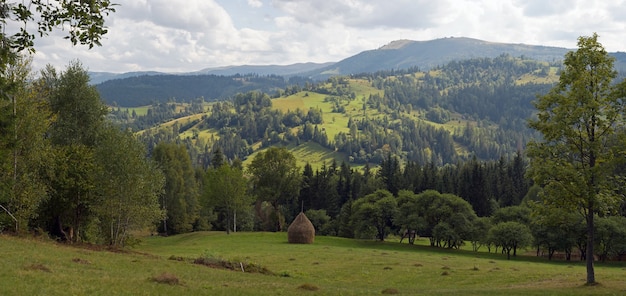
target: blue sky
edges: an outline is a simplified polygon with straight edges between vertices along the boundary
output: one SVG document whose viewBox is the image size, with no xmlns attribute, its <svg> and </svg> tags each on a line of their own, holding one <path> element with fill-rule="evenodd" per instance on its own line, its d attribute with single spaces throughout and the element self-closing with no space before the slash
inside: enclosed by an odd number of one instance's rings
<svg viewBox="0 0 626 296">
<path fill-rule="evenodd" d="M 90 50 L 81 46 L 72 46 L 55 34 L 36 42 L 35 70 L 49 63 L 58 68 L 65 67 L 71 59 L 78 59 L 91 71 L 121 72 L 138 71 L 188 72 L 209 68 L 232 65 L 258 65 L 337 61 L 363 51 L 378 48 L 397 39 L 426 40 L 447 37 L 469 37 L 495 42 L 518 43 L 576 48 L 576 37 L 597 32 L 603 45 L 610 51 L 626 51 L 626 0 L 614 1 L 554 0 L 350 0 L 112 0 L 119 5 L 116 12 L 107 18 L 108 33 L 103 41 L 103 46 Z"/>
</svg>

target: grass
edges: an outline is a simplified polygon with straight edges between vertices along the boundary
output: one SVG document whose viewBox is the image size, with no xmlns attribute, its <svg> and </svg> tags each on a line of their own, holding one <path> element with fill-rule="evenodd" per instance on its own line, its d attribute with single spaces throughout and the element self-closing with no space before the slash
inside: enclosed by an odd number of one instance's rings
<svg viewBox="0 0 626 296">
<path fill-rule="evenodd" d="M 365 241 L 331 237 L 317 237 L 313 245 L 288 245 L 286 233 L 237 233 L 199 232 L 168 237 L 146 237 L 136 249 L 120 252 L 70 247 L 49 241 L 0 236 L 0 247 L 3 251 L 0 255 L 0 295 L 170 295 L 174 294 L 195 295 L 298 295 L 305 294 L 328 295 L 369 295 L 394 294 L 449 295 L 596 295 L 625 294 L 626 284 L 623 279 L 624 264 L 596 264 L 596 276 L 601 285 L 584 286 L 585 267 L 582 262 L 547 261 L 533 256 L 519 256 L 507 261 L 504 255 L 462 250 L 444 250 L 425 246 L 425 240 L 418 240 L 419 245 L 400 244 L 396 241 L 385 242 Z M 253 273 L 214 268 L 193 263 L 194 258 L 208 257 L 223 258 L 229 262 L 242 262 L 269 269 L 270 273 Z"/>
</svg>

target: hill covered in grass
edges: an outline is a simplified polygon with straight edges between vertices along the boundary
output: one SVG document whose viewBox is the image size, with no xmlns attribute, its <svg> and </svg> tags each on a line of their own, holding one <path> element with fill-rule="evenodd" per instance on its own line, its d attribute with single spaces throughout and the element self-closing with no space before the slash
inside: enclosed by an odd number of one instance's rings
<svg viewBox="0 0 626 296">
<path fill-rule="evenodd" d="M 433 248 L 421 245 L 400 244 L 396 241 L 384 243 L 331 237 L 317 237 L 313 245 L 288 245 L 286 233 L 235 233 L 230 235 L 214 232 L 197 232 L 169 237 L 145 237 L 139 245 L 131 249 L 112 251 L 85 246 L 74 247 L 40 239 L 29 239 L 0 236 L 0 247 L 4 250 L 2 259 L 3 267 L 0 277 L 0 292 L 4 295 L 65 295 L 69 294 L 112 295 L 166 295 L 179 294 L 202 295 L 299 295 L 306 293 L 325 295 L 376 295 L 393 293 L 430 295 L 453 294 L 476 295 L 597 295 L 618 294 L 626 289 L 622 276 L 623 265 L 619 263 L 597 264 L 596 269 L 600 285 L 584 287 L 584 264 L 580 262 L 550 261 L 530 255 L 521 255 L 508 260 L 502 254 Z M 268 272 L 260 273 L 250 270 L 214 268 L 192 262 L 199 258 L 210 258 L 264 267 Z"/>
<path fill-rule="evenodd" d="M 136 131 L 141 131 L 141 136 L 150 147 L 163 140 L 178 140 L 186 144 L 191 152 L 194 163 L 207 165 L 212 153 L 219 148 L 231 160 L 237 158 L 244 160 L 256 151 L 273 145 L 286 146 L 293 151 L 306 151 L 298 158 L 304 163 L 308 162 L 318 164 L 334 160 L 350 162 L 354 165 L 378 164 L 388 152 L 406 161 L 443 165 L 473 158 L 492 160 L 513 155 L 524 148 L 527 141 L 534 136 L 526 125 L 526 120 L 532 116 L 534 109 L 531 103 L 538 95 L 546 93 L 558 79 L 559 65 L 502 55 L 496 58 L 482 58 L 455 62 L 427 71 L 416 69 L 400 71 L 387 71 L 349 76 L 337 76 L 320 83 L 286 87 L 274 96 L 258 92 L 240 93 L 231 100 L 220 102 L 196 102 L 193 108 L 171 102 L 152 105 L 150 115 L 140 116 L 128 116 L 129 111 L 118 108 L 118 118 L 125 114 L 124 124 Z M 310 153 L 311 142 L 316 144 L 315 153 Z"/>
</svg>

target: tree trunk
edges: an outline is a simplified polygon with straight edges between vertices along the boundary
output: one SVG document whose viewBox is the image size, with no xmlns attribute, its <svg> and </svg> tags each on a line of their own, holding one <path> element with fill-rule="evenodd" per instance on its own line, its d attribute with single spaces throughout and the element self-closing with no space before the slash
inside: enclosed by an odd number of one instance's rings
<svg viewBox="0 0 626 296">
<path fill-rule="evenodd" d="M 593 249 L 594 245 L 594 212 L 593 201 L 590 200 L 588 205 L 587 222 L 587 239 L 586 256 L 587 284 L 595 284 L 594 259 Z"/>
<path fill-rule="evenodd" d="M 231 222 L 230 209 L 227 208 L 225 212 L 226 212 L 226 228 L 226 233 L 229 234 L 230 234 L 230 224 Z"/>
</svg>

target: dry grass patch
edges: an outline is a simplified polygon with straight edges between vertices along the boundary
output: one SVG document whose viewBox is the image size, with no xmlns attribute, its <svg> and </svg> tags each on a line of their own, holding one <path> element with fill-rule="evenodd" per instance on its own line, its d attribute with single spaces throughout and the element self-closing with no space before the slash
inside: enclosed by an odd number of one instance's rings
<svg viewBox="0 0 626 296">
<path fill-rule="evenodd" d="M 168 260 L 179 261 L 185 261 L 185 259 L 181 256 L 177 256 L 171 255 L 168 259 Z"/>
<path fill-rule="evenodd" d="M 151 280 L 158 283 L 172 285 L 182 285 L 182 283 L 176 275 L 169 273 L 165 272 L 161 274 L 156 276 L 152 276 Z"/>
<path fill-rule="evenodd" d="M 388 295 L 395 294 L 399 294 L 399 290 L 395 288 L 387 288 L 381 291 L 383 292 L 380 293 Z"/>
<path fill-rule="evenodd" d="M 308 283 L 306 283 L 301 285 L 297 288 L 300 290 L 309 291 L 315 291 L 320 290 L 318 289 L 320 288 L 315 285 Z"/>
<path fill-rule="evenodd" d="M 92 263 L 88 260 L 83 259 L 79 258 L 74 258 L 73 257 L 72 262 L 81 264 L 85 264 L 87 265 Z"/>
<path fill-rule="evenodd" d="M 52 272 L 51 269 L 44 265 L 40 263 L 36 263 L 25 267 L 24 269 L 28 270 L 41 271 L 47 272 L 50 273 Z"/>
<path fill-rule="evenodd" d="M 199 257 L 192 262 L 195 264 L 202 265 L 213 268 L 219 269 L 223 269 L 235 271 L 239 271 L 249 273 L 257 273 L 269 275 L 274 275 L 276 274 L 265 267 L 257 264 L 245 262 L 232 261 L 224 260 L 219 258 L 205 257 Z"/>
</svg>

